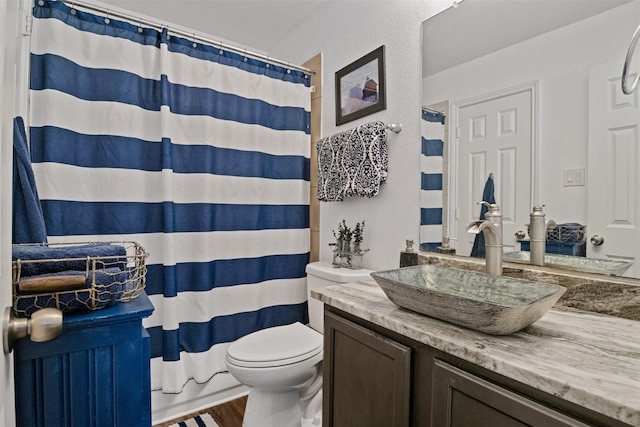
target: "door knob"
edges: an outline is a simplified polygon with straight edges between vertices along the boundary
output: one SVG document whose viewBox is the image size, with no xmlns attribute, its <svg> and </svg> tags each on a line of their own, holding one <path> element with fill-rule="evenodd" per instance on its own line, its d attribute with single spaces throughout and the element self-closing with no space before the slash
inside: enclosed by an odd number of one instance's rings
<svg viewBox="0 0 640 427">
<path fill-rule="evenodd" d="M 32 341 L 37 342 L 44 342 L 54 339 L 62 333 L 62 323 L 63 317 L 62 313 L 59 309 L 51 308 L 42 309 L 35 312 L 30 319 L 22 318 L 18 318 L 10 307 L 6 307 L 4 312 L 3 321 L 3 348 L 5 355 L 12 351 L 14 342 L 18 339 L 29 336 Z"/>
<path fill-rule="evenodd" d="M 598 246 L 602 245 L 604 242 L 604 237 L 599 235 L 595 235 L 590 238 L 590 241 L 593 245 Z"/>
</svg>

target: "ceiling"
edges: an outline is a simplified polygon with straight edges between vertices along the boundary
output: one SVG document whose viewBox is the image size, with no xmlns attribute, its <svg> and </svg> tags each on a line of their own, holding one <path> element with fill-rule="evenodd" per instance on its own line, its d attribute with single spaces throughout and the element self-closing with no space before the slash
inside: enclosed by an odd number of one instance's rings
<svg viewBox="0 0 640 427">
<path fill-rule="evenodd" d="M 111 5 L 122 10 L 139 13 L 146 19 L 159 24 L 172 24 L 217 38 L 228 44 L 263 54 L 268 54 L 270 48 L 285 38 L 302 22 L 328 4 L 332 0 L 101 0 L 100 3 Z"/>
<path fill-rule="evenodd" d="M 425 21 L 422 31 L 423 61 L 423 78 L 462 63 L 581 20 L 629 2 L 630 0 L 465 0 Z"/>
</svg>

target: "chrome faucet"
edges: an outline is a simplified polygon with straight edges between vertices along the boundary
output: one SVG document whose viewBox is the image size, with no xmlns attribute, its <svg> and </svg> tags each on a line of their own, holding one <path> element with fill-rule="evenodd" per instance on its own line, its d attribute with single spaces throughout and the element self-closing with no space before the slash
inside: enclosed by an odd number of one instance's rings
<svg viewBox="0 0 640 427">
<path fill-rule="evenodd" d="M 481 203 L 488 207 L 488 211 L 485 215 L 485 220 L 479 220 L 471 222 L 467 227 L 467 232 L 475 234 L 484 233 L 486 253 L 485 257 L 486 265 L 486 272 L 493 275 L 502 276 L 503 242 L 503 235 L 502 214 L 498 205 L 484 201 Z"/>
<path fill-rule="evenodd" d="M 544 259 L 546 248 L 546 243 L 547 231 L 556 227 L 556 223 L 552 220 L 545 220 L 545 215 L 542 211 L 543 205 L 535 205 L 530 215 L 529 233 L 530 241 L 530 264 L 543 266 L 545 264 Z"/>
</svg>

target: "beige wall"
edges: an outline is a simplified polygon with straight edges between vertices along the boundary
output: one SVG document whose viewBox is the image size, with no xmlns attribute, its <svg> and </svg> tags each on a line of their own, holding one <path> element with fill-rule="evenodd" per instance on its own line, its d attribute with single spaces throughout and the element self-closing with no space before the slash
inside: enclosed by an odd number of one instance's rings
<svg viewBox="0 0 640 427">
<path fill-rule="evenodd" d="M 311 120 L 310 187 L 310 262 L 318 261 L 320 257 L 320 203 L 317 198 L 318 180 L 317 151 L 317 143 L 321 137 L 322 87 L 322 54 L 318 54 L 302 65 L 315 71 L 311 78 L 311 84 L 314 89 L 311 95 Z"/>
</svg>

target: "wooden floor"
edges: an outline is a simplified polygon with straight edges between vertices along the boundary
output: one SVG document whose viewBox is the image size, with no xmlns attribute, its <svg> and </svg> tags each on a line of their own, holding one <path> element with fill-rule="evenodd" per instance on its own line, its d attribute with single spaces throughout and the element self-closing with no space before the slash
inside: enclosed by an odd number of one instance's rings
<svg viewBox="0 0 640 427">
<path fill-rule="evenodd" d="M 226 403 L 203 410 L 193 414 L 155 425 L 154 427 L 167 427 L 173 424 L 183 421 L 196 415 L 209 413 L 220 427 L 241 427 L 244 412 L 246 404 L 247 397 L 245 396 Z"/>
</svg>

